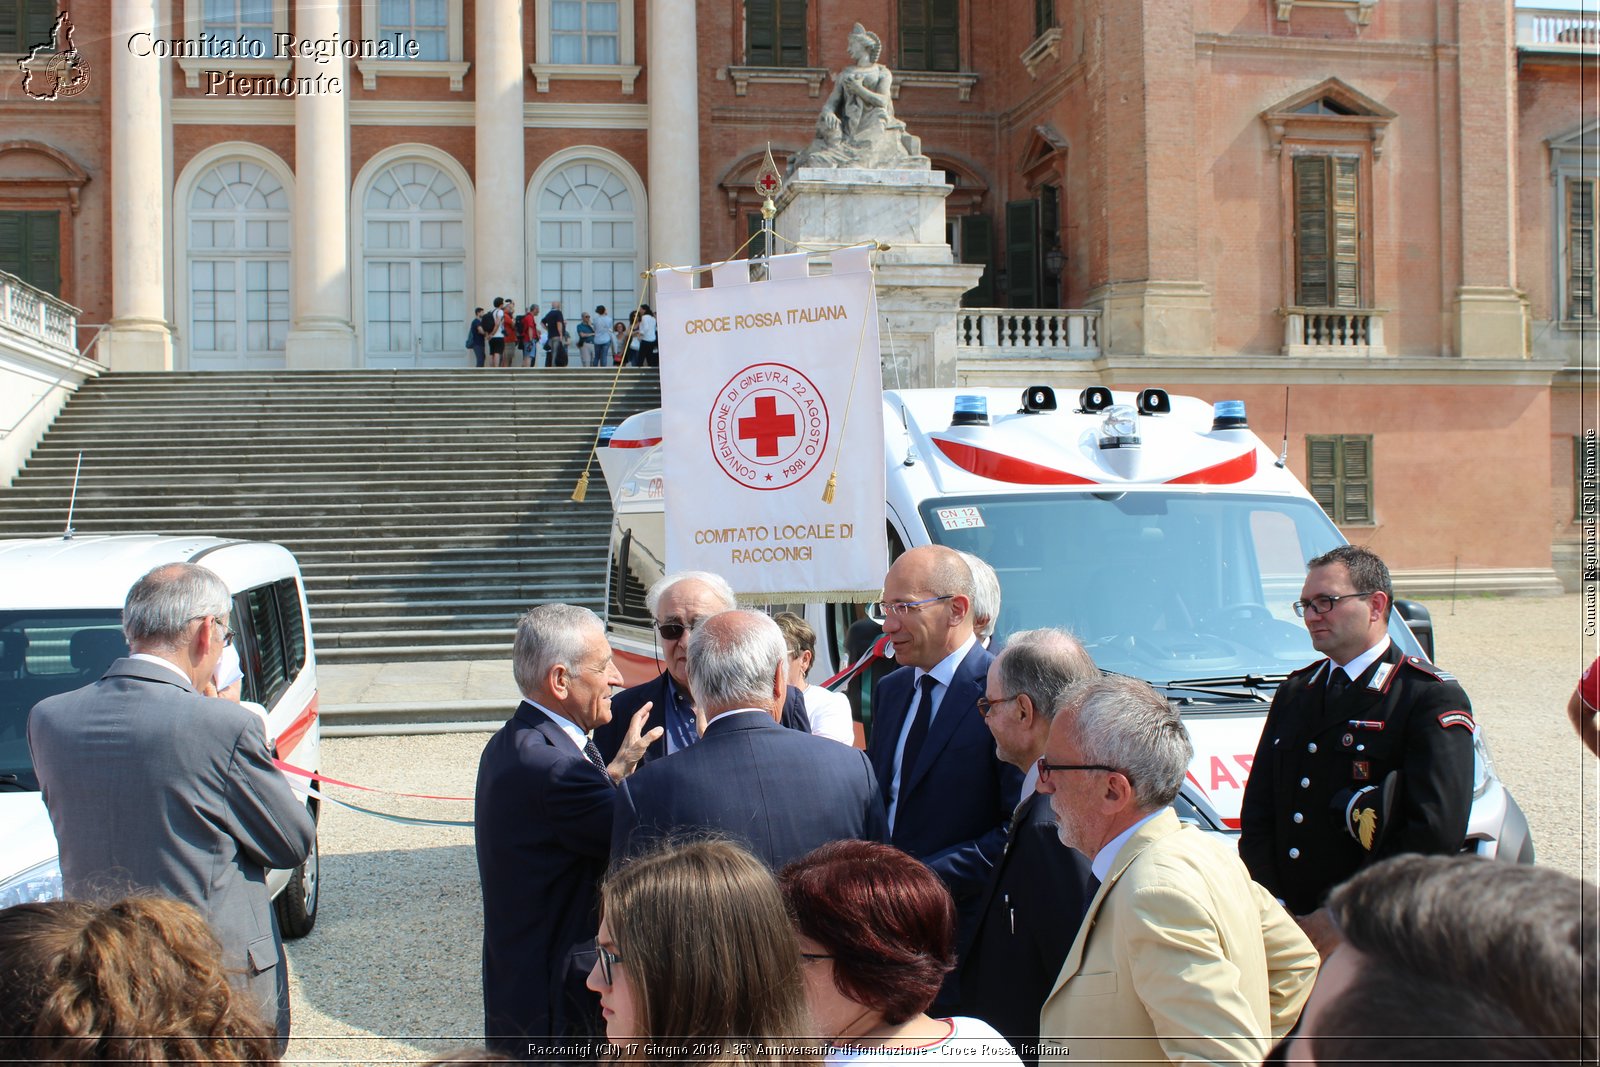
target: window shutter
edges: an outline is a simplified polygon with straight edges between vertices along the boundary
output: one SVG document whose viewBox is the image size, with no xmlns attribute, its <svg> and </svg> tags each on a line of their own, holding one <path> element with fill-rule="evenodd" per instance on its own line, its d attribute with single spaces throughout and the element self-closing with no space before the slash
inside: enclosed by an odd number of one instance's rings
<svg viewBox="0 0 1600 1067">
<path fill-rule="evenodd" d="M 1372 495 L 1372 477 L 1370 463 L 1371 438 L 1362 436 L 1345 436 L 1341 441 L 1342 458 L 1341 485 L 1342 514 L 1339 521 L 1349 524 L 1367 524 L 1373 522 Z"/>
<path fill-rule="evenodd" d="M 1010 201 L 1006 206 L 1005 258 L 1007 267 L 1007 306 L 1012 307 L 1036 307 L 1039 301 L 1038 200 Z"/>
<path fill-rule="evenodd" d="M 901 33 L 899 67 L 908 70 L 928 70 L 928 21 L 927 0 L 902 0 L 899 6 Z"/>
<path fill-rule="evenodd" d="M 1327 156 L 1299 156 L 1294 159 L 1293 173 L 1294 181 L 1297 276 L 1296 303 L 1303 307 L 1330 307 L 1327 203 L 1328 197 Z"/>
<path fill-rule="evenodd" d="M 20 276 L 24 270 L 24 226 L 25 212 L 0 212 L 0 270 Z"/>
<path fill-rule="evenodd" d="M 1338 440 L 1332 437 L 1307 437 L 1308 459 L 1308 488 L 1317 503 L 1330 517 L 1337 521 Z"/>
<path fill-rule="evenodd" d="M 21 7 L 24 13 L 21 21 L 23 34 L 18 51 L 26 52 L 34 46 L 41 44 L 52 44 L 52 34 L 58 14 L 55 0 L 21 0 Z M 60 42 L 58 47 L 64 47 L 65 42 Z M 1 15 L 0 21 L 5 21 Z"/>
<path fill-rule="evenodd" d="M 1332 250 L 1333 296 L 1332 307 L 1361 307 L 1359 245 L 1359 222 L 1358 199 L 1359 159 L 1342 156 L 1333 158 L 1334 184 L 1331 209 L 1333 246 Z"/>
<path fill-rule="evenodd" d="M 60 259 L 60 216 L 58 212 L 24 212 L 26 232 L 25 239 L 26 258 L 21 277 L 36 287 L 59 297 L 61 292 Z"/>
<path fill-rule="evenodd" d="M 929 8 L 928 70 L 953 72 L 960 69 L 959 48 L 959 0 L 927 0 Z"/>
<path fill-rule="evenodd" d="M 1596 259 L 1594 237 L 1594 202 L 1595 182 L 1591 179 L 1569 179 L 1567 183 L 1567 286 L 1565 316 L 1566 321 L 1590 320 L 1595 317 L 1594 281 L 1596 270 Z"/>
<path fill-rule="evenodd" d="M 995 298 L 993 255 L 994 238 L 992 220 L 985 214 L 959 217 L 960 234 L 961 262 L 983 264 L 985 269 L 977 285 L 961 298 L 963 306 L 986 307 L 994 306 Z"/>
<path fill-rule="evenodd" d="M 1035 0 L 1035 37 L 1041 36 L 1050 29 L 1057 26 L 1054 5 L 1054 0 Z"/>
<path fill-rule="evenodd" d="M 778 12 L 777 24 L 778 64 L 786 66 L 804 66 L 806 62 L 806 41 L 807 23 L 806 0 L 776 0 Z"/>
<path fill-rule="evenodd" d="M 750 65 L 765 66 L 777 65 L 777 0 L 746 0 L 745 7 L 746 35 L 746 53 L 745 62 Z"/>
</svg>

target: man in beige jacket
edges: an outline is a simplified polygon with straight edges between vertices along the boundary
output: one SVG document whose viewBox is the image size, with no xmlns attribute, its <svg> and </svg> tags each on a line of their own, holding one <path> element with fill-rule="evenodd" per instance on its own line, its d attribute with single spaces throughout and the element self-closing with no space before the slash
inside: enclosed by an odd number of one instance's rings
<svg viewBox="0 0 1600 1067">
<path fill-rule="evenodd" d="M 1062 842 L 1092 857 L 1093 872 L 1101 881 L 1041 1015 L 1042 1058 L 1091 1062 L 1255 1063 L 1295 1024 L 1317 971 L 1318 954 L 1285 909 L 1252 879 L 1232 847 L 1180 822 L 1169 806 L 1178 794 L 1193 752 L 1185 727 L 1168 701 L 1143 682 L 1111 675 L 1070 693 L 1053 722 L 1037 789 L 1051 796 Z"/>
</svg>

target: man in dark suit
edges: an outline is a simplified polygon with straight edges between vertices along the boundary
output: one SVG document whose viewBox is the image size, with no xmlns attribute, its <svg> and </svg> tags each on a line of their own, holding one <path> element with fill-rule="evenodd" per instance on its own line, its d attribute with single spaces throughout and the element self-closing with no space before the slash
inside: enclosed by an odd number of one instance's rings
<svg viewBox="0 0 1600 1067">
<path fill-rule="evenodd" d="M 826 842 L 851 838 L 881 841 L 885 835 L 885 818 L 872 767 L 862 752 L 807 733 L 783 728 L 777 722 L 786 692 L 786 645 L 776 624 L 763 613 L 730 610 L 703 621 L 695 633 L 688 652 L 689 673 L 708 720 L 701 742 L 640 769 L 619 788 L 612 839 L 612 855 L 618 858 L 644 851 L 655 841 L 678 832 L 708 830 L 736 839 L 775 870 Z"/>
<path fill-rule="evenodd" d="M 991 656 L 975 639 L 972 611 L 973 581 L 969 567 L 954 550 L 941 546 L 921 546 L 907 551 L 894 562 L 885 578 L 883 602 L 884 627 L 900 667 L 880 681 L 873 698 L 875 721 L 868 751 L 887 804 L 892 843 L 922 861 L 939 874 L 955 898 L 958 914 L 958 952 L 964 953 L 976 925 L 979 897 L 1003 849 L 1008 823 L 1020 797 L 1022 772 L 1001 761 L 975 704 L 984 692 Z M 935 1008 L 952 1007 L 954 983 L 949 981 Z"/>
<path fill-rule="evenodd" d="M 975 936 L 960 967 L 961 1012 L 984 1019 L 1012 1041 L 1025 1063 L 1036 1063 L 1040 1011 L 1055 982 L 1096 886 L 1086 857 L 1061 843 L 1048 797 L 1034 792 L 1039 772 L 1036 762 L 1044 753 L 1056 709 L 1076 685 L 1100 676 L 1091 658 L 1078 641 L 1065 631 L 1047 629 L 1014 633 L 989 669 L 986 696 L 977 704 L 993 737 L 998 757 L 1024 772 L 1022 799 L 1013 815 L 1006 845 L 983 894 Z"/>
<path fill-rule="evenodd" d="M 123 626 L 131 654 L 112 663 L 102 678 L 89 686 L 41 701 L 29 714 L 28 742 L 59 846 L 61 869 L 68 897 L 95 897 L 141 889 L 161 891 L 202 910 L 223 947 L 223 961 L 268 1019 L 276 1021 L 281 1046 L 287 1042 L 290 1020 L 285 955 L 264 878 L 267 868 L 291 869 L 304 861 L 316 838 L 315 822 L 272 762 L 262 719 L 233 701 L 201 695 L 231 634 L 229 588 L 214 572 L 191 563 L 155 568 L 132 587 L 124 605 Z"/>
<path fill-rule="evenodd" d="M 475 840 L 484 912 L 483 981 L 486 1044 L 494 1051 L 519 1058 L 562 1059 L 553 1048 L 561 1039 L 598 1033 L 598 999 L 584 987 L 598 927 L 596 888 L 608 860 L 615 786 L 586 732 L 611 718 L 610 691 L 620 680 L 601 620 L 586 608 L 549 603 L 529 611 L 519 622 L 513 650 L 513 673 L 525 698 L 511 719 L 490 739 L 481 757 L 475 796 Z M 643 714 L 635 716 L 624 750 L 637 760 Z"/>
<path fill-rule="evenodd" d="M 703 712 L 698 710 L 689 680 L 687 652 L 691 635 L 702 619 L 736 608 L 735 594 L 726 580 L 711 572 L 677 572 L 655 582 L 648 591 L 645 600 L 661 642 L 666 669 L 659 677 L 615 694 L 612 723 L 595 730 L 594 740 L 608 764 L 617 758 L 633 714 L 647 709 L 646 732 L 657 736 L 641 757 L 645 763 L 696 744 L 704 727 Z M 810 726 L 801 692 L 789 687 L 780 721 L 784 726 L 809 733 Z"/>
</svg>

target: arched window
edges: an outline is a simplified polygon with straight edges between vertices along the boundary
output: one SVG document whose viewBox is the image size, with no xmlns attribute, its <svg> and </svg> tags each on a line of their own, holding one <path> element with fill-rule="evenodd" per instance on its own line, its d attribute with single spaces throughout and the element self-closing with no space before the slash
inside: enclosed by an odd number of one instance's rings
<svg viewBox="0 0 1600 1067">
<path fill-rule="evenodd" d="M 636 299 L 638 237 L 635 200 L 622 177 L 606 165 L 593 161 L 576 161 L 560 167 L 545 181 L 536 198 L 536 256 L 540 305 L 547 307 L 552 300 L 561 300 L 568 317 L 576 319 L 581 311 L 603 304 L 614 314 L 634 308 Z"/>
<path fill-rule="evenodd" d="M 287 191 L 271 172 L 259 164 L 245 160 L 229 160 L 210 168 L 195 184 L 188 205 L 189 346 L 191 368 L 198 369 L 266 369 L 283 367 L 285 342 L 290 326 L 289 290 L 290 286 L 290 203 Z"/>
<path fill-rule="evenodd" d="M 462 194 L 451 177 L 435 165 L 420 161 L 405 161 L 386 167 L 369 186 L 363 204 L 365 311 L 364 345 L 366 365 L 394 368 L 461 365 L 467 314 L 465 294 L 465 230 Z"/>
</svg>

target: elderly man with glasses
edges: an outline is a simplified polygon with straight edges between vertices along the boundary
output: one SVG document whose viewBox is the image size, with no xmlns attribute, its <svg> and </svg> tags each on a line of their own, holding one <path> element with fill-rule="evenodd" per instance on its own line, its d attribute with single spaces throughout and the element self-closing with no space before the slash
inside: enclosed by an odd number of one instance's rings
<svg viewBox="0 0 1600 1067">
<path fill-rule="evenodd" d="M 1255 879 L 1283 901 L 1326 956 L 1338 941 L 1323 905 L 1329 892 L 1365 866 L 1398 853 L 1456 854 L 1465 840 L 1473 786 L 1473 718 L 1467 696 L 1455 679 L 1422 658 L 1407 655 L 1387 636 L 1394 595 L 1387 566 L 1369 549 L 1344 545 L 1312 560 L 1295 612 L 1303 617 L 1314 647 L 1326 657 L 1294 673 L 1276 690 L 1242 799 L 1240 853 Z"/>
<path fill-rule="evenodd" d="M 1004 848 L 1007 828 L 1020 797 L 1023 773 L 1000 759 L 978 708 L 993 658 L 974 633 L 974 579 L 970 568 L 958 552 L 944 546 L 920 546 L 903 553 L 889 568 L 878 612 L 900 668 L 883 678 L 873 693 L 874 725 L 867 747 L 888 809 L 892 843 L 930 866 L 952 892 L 958 911 L 957 953 L 963 957 L 977 924 L 982 892 Z M 936 1012 L 955 1010 L 958 984 L 953 971 L 933 1007 Z"/>
<path fill-rule="evenodd" d="M 646 604 L 662 649 L 658 658 L 666 667 L 657 678 L 617 693 L 612 702 L 613 720 L 594 731 L 594 740 L 608 765 L 622 753 L 629 724 L 637 711 L 649 709 L 642 733 L 651 740 L 639 762 L 646 763 L 697 743 L 705 727 L 704 710 L 697 707 L 688 674 L 688 650 L 691 634 L 705 618 L 737 607 L 734 591 L 725 579 L 711 572 L 687 571 L 667 575 L 653 584 L 646 594 Z M 811 732 L 801 693 L 790 686 L 783 707 L 781 725 L 791 728 Z M 622 768 L 626 774 L 635 767 Z"/>
<path fill-rule="evenodd" d="M 134 584 L 124 604 L 122 623 L 131 654 L 112 663 L 100 680 L 78 690 L 48 698 L 31 709 L 27 737 L 44 800 L 59 844 L 61 872 L 69 898 L 155 890 L 200 908 L 221 943 L 225 967 L 286 1045 L 290 1021 L 285 955 L 265 882 L 266 869 L 293 869 L 304 861 L 315 840 L 316 824 L 273 763 L 262 719 L 236 702 L 201 695 L 225 647 L 232 642 L 230 590 L 220 577 L 203 566 L 185 563 L 157 567 Z"/>
<path fill-rule="evenodd" d="M 1253 880 L 1230 844 L 1180 822 L 1172 808 L 1193 757 L 1192 743 L 1175 707 L 1146 683 L 1122 676 L 1107 676 L 1069 692 L 1059 706 L 1039 768 L 1039 791 L 1050 796 L 1061 842 L 1088 856 L 1100 884 L 1040 1014 L 1041 1061 L 1255 1063 L 1295 1024 L 1317 971 L 1317 952 L 1284 908 Z"/>
</svg>

